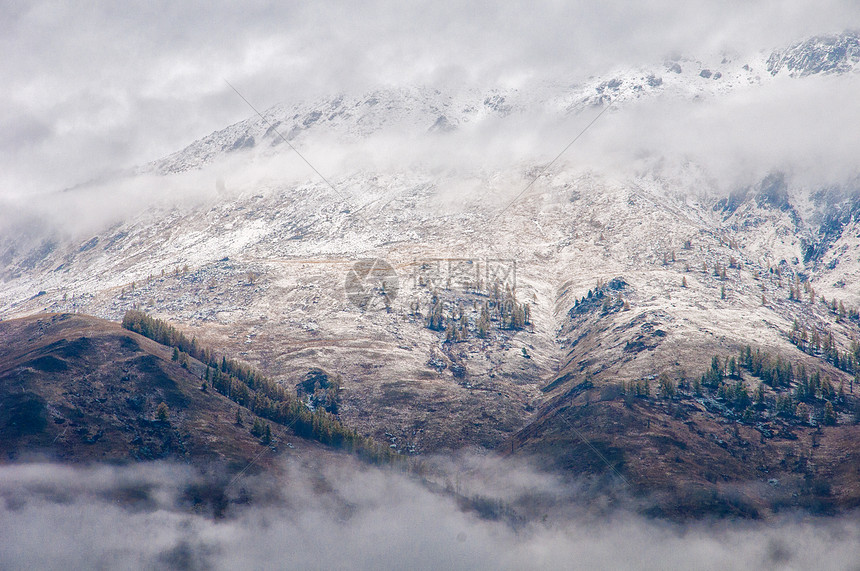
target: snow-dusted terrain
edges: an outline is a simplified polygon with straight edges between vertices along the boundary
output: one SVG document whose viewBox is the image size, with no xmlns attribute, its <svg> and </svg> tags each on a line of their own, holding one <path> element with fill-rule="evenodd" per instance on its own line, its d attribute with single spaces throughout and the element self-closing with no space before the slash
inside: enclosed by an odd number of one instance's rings
<svg viewBox="0 0 860 571">
<path fill-rule="evenodd" d="M 0 317 L 6 319 L 42 311 L 78 311 L 117 320 L 132 306 L 169 320 L 211 347 L 237 355 L 292 385 L 314 366 L 342 377 L 343 418 L 411 454 L 467 444 L 494 446 L 525 424 L 546 396 L 541 390 L 565 370 L 570 379 L 633 380 L 668 370 L 701 373 L 715 353 L 725 354 L 746 343 L 770 348 L 796 359 L 811 359 L 789 344 L 793 321 L 831 332 L 844 351 L 858 333 L 856 320 L 839 319 L 819 298 L 838 299 L 851 310 L 860 306 L 860 205 L 851 185 L 811 187 L 775 172 L 723 194 L 695 164 L 644 163 L 649 167 L 618 171 L 588 162 L 589 131 L 556 163 L 551 159 L 609 104 L 595 126 L 610 123 L 638 101 L 708 102 L 781 82 L 854 75 L 860 56 L 857 34 L 809 39 L 779 51 L 707 62 L 678 58 L 644 69 L 619 70 L 579 83 L 446 92 L 429 87 L 390 89 L 296 104 L 283 104 L 217 132 L 117 180 L 65 191 L 59 203 L 108 192 L 118 214 L 86 234 L 40 226 L 25 217 L 0 235 Z M 370 291 L 368 308 L 351 303 L 344 285 L 356 261 L 385 259 L 397 273 L 397 291 Z M 507 287 L 531 314 L 523 329 L 505 328 L 496 312 Z M 577 311 L 578 302 L 601 284 L 614 284 L 602 308 Z M 795 277 L 815 288 L 816 302 L 788 300 Z M 442 330 L 427 327 L 435 302 L 441 304 Z M 491 307 L 487 337 L 478 335 L 483 304 Z M 299 159 L 286 141 L 327 178 L 325 182 Z M 121 208 L 125 191 L 129 202 L 148 206 Z M 459 339 L 450 339 L 451 329 L 465 328 Z"/>
</svg>

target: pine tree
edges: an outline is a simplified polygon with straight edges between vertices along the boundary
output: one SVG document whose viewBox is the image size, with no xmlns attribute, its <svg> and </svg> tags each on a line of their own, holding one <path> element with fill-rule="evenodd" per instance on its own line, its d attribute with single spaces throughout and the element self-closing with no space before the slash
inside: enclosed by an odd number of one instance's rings
<svg viewBox="0 0 860 571">
<path fill-rule="evenodd" d="M 441 331 L 444 327 L 444 319 L 442 311 L 442 302 L 437 300 L 431 307 L 428 315 L 427 326 L 430 330 Z"/>
<path fill-rule="evenodd" d="M 661 395 L 665 398 L 670 399 L 674 398 L 676 391 L 676 385 L 674 381 L 669 377 L 667 373 L 663 372 L 659 378 L 659 387 Z"/>
<path fill-rule="evenodd" d="M 525 322 L 525 313 L 522 305 L 517 303 L 513 298 L 511 317 L 511 329 L 523 329 Z"/>
<path fill-rule="evenodd" d="M 456 329 L 454 326 L 453 322 L 449 321 L 446 327 L 445 334 L 446 338 L 446 342 L 454 342 L 458 340 L 457 337 Z"/>
<path fill-rule="evenodd" d="M 169 409 L 165 402 L 161 402 L 157 408 L 156 416 L 158 421 L 163 422 L 167 422 L 169 418 Z"/>
<path fill-rule="evenodd" d="M 830 401 L 827 401 L 825 405 L 824 412 L 822 420 L 824 425 L 831 426 L 836 425 L 837 419 L 833 406 Z"/>
<path fill-rule="evenodd" d="M 478 337 L 482 338 L 482 339 L 487 337 L 489 333 L 490 325 L 490 318 L 489 307 L 487 303 L 485 302 L 481 309 L 481 313 L 479 318 L 477 322 Z"/>
</svg>

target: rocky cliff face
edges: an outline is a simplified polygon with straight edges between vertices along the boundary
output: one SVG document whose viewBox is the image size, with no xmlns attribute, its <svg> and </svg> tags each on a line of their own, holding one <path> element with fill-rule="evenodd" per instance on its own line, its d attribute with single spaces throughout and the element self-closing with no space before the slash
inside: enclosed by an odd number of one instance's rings
<svg viewBox="0 0 860 571">
<path fill-rule="evenodd" d="M 814 37 L 797 43 L 783 50 L 776 51 L 767 59 L 767 70 L 774 75 L 784 71 L 792 76 L 806 76 L 822 73 L 845 73 L 852 72 L 860 60 L 860 36 L 855 32 L 847 32 L 840 35 L 826 35 Z"/>
</svg>

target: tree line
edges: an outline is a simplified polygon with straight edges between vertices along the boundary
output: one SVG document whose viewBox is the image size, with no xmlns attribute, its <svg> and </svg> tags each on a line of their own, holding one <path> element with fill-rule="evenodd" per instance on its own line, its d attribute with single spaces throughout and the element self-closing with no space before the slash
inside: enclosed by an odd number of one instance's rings
<svg viewBox="0 0 860 571">
<path fill-rule="evenodd" d="M 656 391 L 652 389 L 650 379 L 642 379 L 621 384 L 622 391 L 630 397 L 649 398 L 658 395 L 663 398 L 674 399 L 685 395 L 698 397 L 709 396 L 724 404 L 727 410 L 744 422 L 759 421 L 764 410 L 776 416 L 805 423 L 812 417 L 824 425 L 837 425 L 837 412 L 854 412 L 855 422 L 860 421 L 860 402 L 848 396 L 854 392 L 856 377 L 850 380 L 848 388 L 842 380 L 837 384 L 818 369 L 809 369 L 803 364 L 794 364 L 780 356 L 746 345 L 735 355 L 724 357 L 713 355 L 709 368 L 700 376 L 689 380 L 684 373 L 676 380 L 664 372 L 657 377 Z M 759 380 L 757 386 L 750 387 L 744 377 L 744 372 Z"/>
<path fill-rule="evenodd" d="M 249 366 L 223 356 L 219 360 L 212 351 L 199 345 L 195 338 L 190 339 L 167 322 L 150 316 L 139 310 L 128 310 L 124 316 L 122 326 L 126 329 L 140 334 L 157 342 L 174 348 L 174 354 L 179 353 L 179 361 L 187 360 L 187 355 L 198 360 L 206 366 L 202 389 L 210 385 L 214 390 L 260 417 L 292 428 L 296 435 L 355 453 L 366 460 L 382 463 L 394 460 L 397 454 L 373 440 L 344 425 L 332 414 L 320 407 L 311 412 L 291 391 Z M 259 425 L 255 431 L 261 431 Z"/>
<path fill-rule="evenodd" d="M 424 318 L 425 326 L 433 331 L 445 331 L 445 342 L 458 342 L 467 339 L 472 331 L 479 338 L 484 339 L 490 336 L 492 323 L 496 322 L 500 330 L 521 330 L 531 324 L 531 306 L 527 303 L 521 303 L 517 300 L 515 292 L 508 285 L 503 292 L 498 282 L 495 282 L 489 293 L 489 299 L 478 305 L 477 301 L 472 305 L 477 317 L 470 321 L 467 309 L 463 303 L 446 303 L 435 289 L 432 293 L 426 317 L 422 315 L 418 301 L 411 304 L 411 315 Z"/>
</svg>

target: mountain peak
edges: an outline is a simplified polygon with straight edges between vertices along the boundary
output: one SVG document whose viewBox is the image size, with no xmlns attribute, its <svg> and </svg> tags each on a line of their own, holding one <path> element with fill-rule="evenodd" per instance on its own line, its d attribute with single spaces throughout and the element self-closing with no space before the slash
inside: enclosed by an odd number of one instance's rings
<svg viewBox="0 0 860 571">
<path fill-rule="evenodd" d="M 815 74 L 843 73 L 852 72 L 860 61 L 860 34 L 856 31 L 846 31 L 840 34 L 831 34 L 815 36 L 796 43 L 783 50 L 779 50 L 772 53 L 767 62 L 767 69 L 773 75 L 777 75 L 784 69 L 792 77 L 798 76 L 802 77 Z"/>
</svg>

